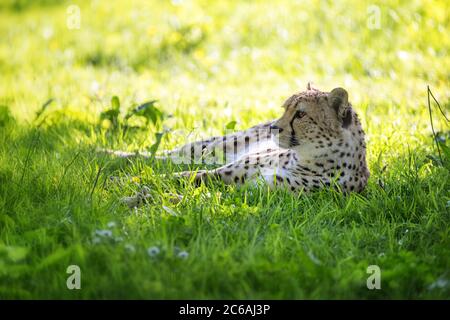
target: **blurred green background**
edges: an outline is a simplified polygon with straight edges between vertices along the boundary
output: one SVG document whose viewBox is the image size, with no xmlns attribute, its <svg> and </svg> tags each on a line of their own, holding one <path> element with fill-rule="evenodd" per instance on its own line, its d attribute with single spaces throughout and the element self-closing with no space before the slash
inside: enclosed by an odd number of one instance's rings
<svg viewBox="0 0 450 320">
<path fill-rule="evenodd" d="M 276 107 L 291 93 L 304 89 L 309 81 L 325 91 L 339 85 L 347 88 L 354 104 L 367 103 L 375 106 L 381 102 L 408 105 L 410 111 L 421 109 L 425 102 L 426 84 L 430 85 L 444 100 L 448 99 L 449 59 L 449 7 L 446 1 L 276 1 L 148 1 L 116 1 L 112 4 L 102 1 L 20 1 L 2 0 L 0 29 L 1 103 L 12 106 L 15 114 L 22 118 L 28 118 L 32 109 L 50 97 L 58 98 L 60 106 L 94 114 L 115 94 L 128 101 L 157 97 L 169 108 L 181 103 L 204 116 L 214 110 L 214 102 L 232 109 L 211 119 L 218 122 L 227 117 L 245 117 L 249 110 L 253 116 L 264 118 L 280 113 Z M 76 15 L 69 5 L 76 5 L 80 12 L 79 29 L 71 29 Z"/>
</svg>

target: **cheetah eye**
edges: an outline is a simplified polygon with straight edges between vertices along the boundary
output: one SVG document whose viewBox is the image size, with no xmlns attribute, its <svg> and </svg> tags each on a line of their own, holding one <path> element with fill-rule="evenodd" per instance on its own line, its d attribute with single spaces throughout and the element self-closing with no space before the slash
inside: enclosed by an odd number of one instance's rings
<svg viewBox="0 0 450 320">
<path fill-rule="evenodd" d="M 299 119 L 303 118 L 306 114 L 306 112 L 302 111 L 300 111 L 300 110 L 296 112 L 294 116 L 294 118 L 298 118 Z"/>
</svg>

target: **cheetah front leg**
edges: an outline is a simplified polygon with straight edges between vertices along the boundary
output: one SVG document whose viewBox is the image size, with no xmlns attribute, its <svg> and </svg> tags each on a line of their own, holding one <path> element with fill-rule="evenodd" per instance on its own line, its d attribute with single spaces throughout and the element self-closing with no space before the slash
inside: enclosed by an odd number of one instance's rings
<svg viewBox="0 0 450 320">
<path fill-rule="evenodd" d="M 176 173 L 175 176 L 179 178 L 185 177 L 190 178 L 198 185 L 202 182 L 207 183 L 218 179 L 222 181 L 226 184 L 234 184 L 241 185 L 248 181 L 253 182 L 259 179 L 263 179 L 271 188 L 284 187 L 288 187 L 292 192 L 302 186 L 301 182 L 292 177 L 292 168 L 295 167 L 296 159 L 295 153 L 290 150 L 285 150 L 279 149 L 277 150 L 256 153 L 245 156 L 236 161 L 224 166 L 211 170 L 187 171 Z"/>
</svg>

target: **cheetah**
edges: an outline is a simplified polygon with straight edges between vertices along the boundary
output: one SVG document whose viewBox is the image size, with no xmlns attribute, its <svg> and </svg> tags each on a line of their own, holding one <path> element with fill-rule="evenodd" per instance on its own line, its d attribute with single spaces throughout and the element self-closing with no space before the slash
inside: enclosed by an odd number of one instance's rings
<svg viewBox="0 0 450 320">
<path fill-rule="evenodd" d="M 338 87 L 328 92 L 323 92 L 308 85 L 307 90 L 293 95 L 283 103 L 284 112 L 280 119 L 260 124 L 240 132 L 189 143 L 177 149 L 167 152 L 164 156 L 173 160 L 185 159 L 203 162 L 207 159 L 213 163 L 217 163 L 223 158 L 223 165 L 215 169 L 209 170 L 187 171 L 175 173 L 176 178 L 190 177 L 197 183 L 207 182 L 219 179 L 228 184 L 240 184 L 262 180 L 272 188 L 285 188 L 294 193 L 311 191 L 326 187 L 337 187 L 344 192 L 360 192 L 365 188 L 370 174 L 366 162 L 366 152 L 365 135 L 357 115 L 349 101 L 347 90 Z"/>
</svg>

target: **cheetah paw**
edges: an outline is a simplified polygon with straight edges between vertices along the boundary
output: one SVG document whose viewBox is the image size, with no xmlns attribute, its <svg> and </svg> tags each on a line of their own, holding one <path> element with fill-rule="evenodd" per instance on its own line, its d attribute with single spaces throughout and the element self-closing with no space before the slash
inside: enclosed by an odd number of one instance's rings
<svg viewBox="0 0 450 320">
<path fill-rule="evenodd" d="M 125 204 L 131 209 L 138 208 L 145 204 L 146 202 L 147 204 L 150 199 L 152 199 L 152 195 L 150 193 L 150 189 L 147 187 L 143 187 L 140 192 L 137 192 L 134 196 L 126 197 L 121 198 L 121 202 Z"/>
</svg>

